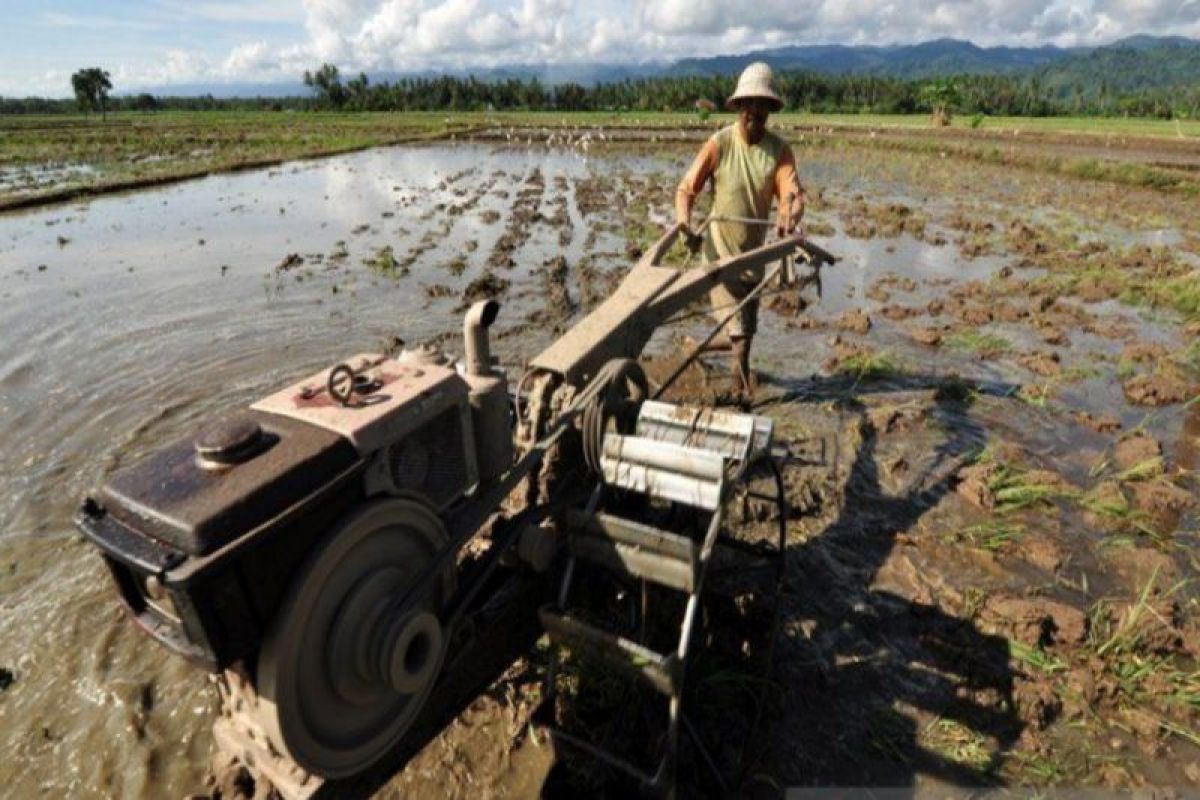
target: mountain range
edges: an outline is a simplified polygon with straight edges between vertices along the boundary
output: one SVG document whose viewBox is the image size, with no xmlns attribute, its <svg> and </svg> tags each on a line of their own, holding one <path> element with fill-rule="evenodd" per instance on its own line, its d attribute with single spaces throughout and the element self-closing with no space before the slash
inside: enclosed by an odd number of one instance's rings
<svg viewBox="0 0 1200 800">
<path fill-rule="evenodd" d="M 584 63 L 576 64 L 530 64 L 448 73 L 464 77 L 470 73 L 482 81 L 535 78 L 550 85 L 572 82 L 588 85 L 637 78 L 734 75 L 753 61 L 768 61 L 775 69 L 841 74 L 858 74 L 914 79 L 961 74 L 1027 74 L 1035 77 L 1050 93 L 1063 94 L 1078 90 L 1120 92 L 1200 84 L 1200 39 L 1138 35 L 1097 47 L 980 47 L 966 40 L 942 39 L 907 45 L 874 46 L 854 45 L 793 45 L 744 53 L 639 64 Z M 140 88 L 128 91 L 177 96 L 274 97 L 306 95 L 310 91 L 298 81 L 275 83 L 199 83 Z M 439 70 L 416 73 L 379 72 L 367 74 L 372 84 L 407 77 L 437 77 Z"/>
<path fill-rule="evenodd" d="M 680 60 L 671 66 L 667 72 L 677 75 L 723 75 L 736 73 L 753 61 L 763 60 L 780 70 L 798 70 L 842 74 L 870 74 L 904 78 L 916 78 L 965 73 L 1005 73 L 1031 69 L 1068 58 L 1081 51 L 1050 46 L 1031 48 L 996 47 L 982 48 L 970 42 L 952 39 L 940 39 L 911 45 L 873 46 L 823 45 L 795 45 L 741 54 Z"/>
</svg>

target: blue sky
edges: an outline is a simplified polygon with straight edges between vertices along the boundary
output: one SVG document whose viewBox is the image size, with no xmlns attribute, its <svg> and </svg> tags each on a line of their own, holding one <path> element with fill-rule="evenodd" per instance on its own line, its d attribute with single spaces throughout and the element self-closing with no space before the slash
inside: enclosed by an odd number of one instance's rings
<svg viewBox="0 0 1200 800">
<path fill-rule="evenodd" d="M 518 63 L 637 62 L 733 52 L 788 43 L 906 43 L 946 36 L 969 39 L 983 45 L 1098 44 L 1136 33 L 1200 36 L 1200 0 L 827 0 L 600 0 L 584 3 L 565 0 L 125 0 L 0 0 L 5 23 L 0 33 L 0 95 L 69 95 L 69 74 L 81 66 L 100 66 L 111 71 L 117 91 L 172 84 L 296 80 L 303 70 L 329 60 L 347 71 L 479 67 Z"/>
<path fill-rule="evenodd" d="M 155 81 L 162 76 L 168 82 L 188 79 L 189 74 L 199 79 L 217 70 L 237 48 L 261 43 L 278 51 L 305 40 L 305 7 L 300 0 L 223 2 L 164 0 L 124 0 L 47 2 L 43 0 L 0 0 L 0 10 L 5 23 L 0 34 L 0 94 L 69 93 L 69 74 L 79 67 L 96 65 L 111 70 L 115 83 Z M 271 73 L 270 68 L 248 67 L 246 75 Z"/>
</svg>

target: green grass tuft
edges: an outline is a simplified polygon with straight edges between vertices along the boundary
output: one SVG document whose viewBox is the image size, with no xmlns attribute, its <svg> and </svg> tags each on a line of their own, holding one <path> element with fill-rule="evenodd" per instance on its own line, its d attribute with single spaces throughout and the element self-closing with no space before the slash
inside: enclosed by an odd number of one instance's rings
<svg viewBox="0 0 1200 800">
<path fill-rule="evenodd" d="M 1110 601 L 1103 599 L 1095 603 L 1089 611 L 1089 631 L 1085 646 L 1094 658 L 1102 660 L 1104 677 L 1115 689 L 1115 700 L 1119 708 L 1134 709 L 1153 718 L 1162 731 L 1200 746 L 1200 735 L 1189 725 L 1178 725 L 1171 720 L 1200 712 L 1200 669 L 1161 649 L 1156 634 L 1159 629 L 1171 626 L 1171 622 L 1163 618 L 1161 610 L 1189 582 L 1183 581 L 1156 593 L 1159 572 L 1155 569 L 1134 602 L 1118 614 Z"/>
<path fill-rule="evenodd" d="M 949 762 L 981 772 L 990 770 L 996 761 L 986 738 L 979 732 L 955 720 L 940 718 L 932 721 L 922 730 L 919 741 L 922 746 L 939 755 Z"/>
<path fill-rule="evenodd" d="M 853 376 L 856 381 L 873 380 L 878 380 L 905 374 L 907 370 L 904 365 L 886 351 L 856 354 L 840 362 L 837 366 L 837 373 Z"/>
<path fill-rule="evenodd" d="M 395 277 L 407 272 L 401 268 L 395 257 L 392 246 L 383 246 L 371 257 L 363 260 L 364 264 L 372 271 L 385 276 Z"/>
<path fill-rule="evenodd" d="M 1194 273 L 1165 282 L 1160 291 L 1161 299 L 1177 311 L 1188 317 L 1195 317 L 1200 315 L 1200 273 Z"/>
<path fill-rule="evenodd" d="M 945 537 L 950 541 L 965 543 L 969 546 L 994 552 L 1001 550 L 1008 544 L 1020 541 L 1026 534 L 1026 530 L 1022 525 L 998 521 L 989 521 L 951 532 Z"/>
<path fill-rule="evenodd" d="M 1147 480 L 1162 474 L 1164 470 L 1164 459 L 1160 456 L 1155 456 L 1132 466 L 1116 475 L 1116 480 L 1126 482 L 1134 482 Z"/>
<path fill-rule="evenodd" d="M 946 346 L 955 349 L 973 352 L 979 355 L 993 355 L 1005 353 L 1011 350 L 1012 344 L 1007 338 L 994 334 L 982 333 L 974 331 L 960 331 L 945 339 Z"/>
<path fill-rule="evenodd" d="M 1026 645 L 1014 639 L 1009 639 L 1009 645 L 1010 657 L 1044 673 L 1050 675 L 1067 671 L 1068 665 L 1059 657 L 1048 653 L 1042 649 Z"/>
</svg>

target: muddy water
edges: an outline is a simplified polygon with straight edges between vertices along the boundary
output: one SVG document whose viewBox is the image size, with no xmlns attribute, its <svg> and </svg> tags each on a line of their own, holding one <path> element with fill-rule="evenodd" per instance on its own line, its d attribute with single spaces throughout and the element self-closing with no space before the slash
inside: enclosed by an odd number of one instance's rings
<svg viewBox="0 0 1200 800">
<path fill-rule="evenodd" d="M 70 519 L 82 495 L 116 468 L 227 406 L 244 404 L 292 377 L 399 336 L 415 342 L 458 327 L 457 297 L 429 301 L 421 284 L 443 283 L 457 288 L 474 276 L 505 224 L 509 202 L 497 193 L 515 192 L 534 167 L 551 177 L 583 175 L 590 166 L 572 154 L 493 153 L 486 148 L 378 151 L 275 171 L 214 178 L 166 189 L 0 218 L 0 580 L 0 664 L 15 680 L 0 696 L 0 782 L 17 795 L 165 796 L 198 789 L 206 760 L 214 696 L 204 679 L 134 632 L 117 609 L 99 560 L 74 535 Z M 377 275 L 359 262 L 387 244 L 400 256 L 433 232 L 438 242 L 403 279 Z M 436 205 L 461 203 L 490 179 L 493 185 L 472 210 L 453 218 L 426 216 Z M 479 243 L 459 278 L 442 268 L 469 238 Z M 525 249 L 545 253 L 556 231 L 535 229 Z M 341 240 L 349 254 L 342 265 L 310 256 L 333 252 Z M 307 262 L 278 274 L 274 267 L 293 252 Z M 539 333 L 532 330 L 521 346 L 537 347 Z M 480 220 L 489 208 L 500 213 L 495 223 Z"/>
<path fill-rule="evenodd" d="M 611 213 L 582 214 L 575 193 L 580 180 L 618 172 L 674 178 L 681 153 L 652 158 L 615 153 L 586 157 L 575 151 L 462 145 L 380 150 L 0 218 L 0 589 L 0 665 L 13 679 L 0 696 L 0 781 L 15 795 L 159 797 L 199 790 L 207 760 L 215 695 L 203 677 L 136 633 L 120 614 L 99 561 L 74 535 L 70 520 L 81 496 L 109 473 L 224 408 L 247 403 L 287 381 L 353 353 L 457 331 L 462 290 L 486 271 L 492 252 L 514 222 L 512 207 L 523 190 L 547 218 L 563 195 L 572 236 L 538 218 L 520 225 L 514 267 L 492 269 L 513 284 L 498 327 L 500 357 L 513 366 L 551 340 L 550 326 L 529 323 L 545 301 L 539 266 L 561 253 L 573 267 L 585 253 L 603 253 L 604 270 L 625 266 L 624 239 Z M 818 317 L 828 322 L 850 308 L 876 309 L 865 292 L 889 271 L 918 280 L 917 288 L 892 300 L 921 305 L 942 291 L 943 280 L 985 279 L 1005 261 L 1000 257 L 962 260 L 955 249 L 909 238 L 859 240 L 836 233 L 821 240 L 845 259 L 827 278 Z M 765 314 L 758 358 L 779 391 L 797 390 L 829 354 L 828 331 L 796 332 Z M 1019 381 L 1011 367 L 942 349 L 934 359 L 892 323 L 876 316 L 871 341 L 933 374 L 953 372 L 1003 385 Z M 1037 443 L 1047 457 L 1070 454 L 1087 437 L 1034 407 L 997 412 L 996 428 Z M 1142 413 L 1127 407 L 1109 378 L 1073 388 L 1065 401 L 1086 408 L 1115 408 L 1132 424 Z M 1183 411 L 1168 409 L 1150 422 L 1169 450 L 1179 445 Z M 1176 342 L 1172 327 L 1113 308 L 1147 338 Z M 400 265 L 383 274 L 363 263 L 386 246 Z M 860 181 L 849 165 L 818 169 L 816 179 Z M 1120 345 L 1076 338 L 1076 345 L 1110 353 Z M 902 187 L 880 183 L 871 189 L 895 195 Z M 578 301 L 580 288 L 571 276 L 567 292 Z"/>
</svg>

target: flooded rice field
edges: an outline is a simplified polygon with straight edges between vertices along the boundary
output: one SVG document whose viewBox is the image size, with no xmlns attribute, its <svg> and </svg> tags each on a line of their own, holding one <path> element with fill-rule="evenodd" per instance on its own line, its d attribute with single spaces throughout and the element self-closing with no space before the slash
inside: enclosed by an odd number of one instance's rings
<svg viewBox="0 0 1200 800">
<path fill-rule="evenodd" d="M 832 459 L 822 473 L 798 463 L 787 474 L 795 508 L 779 662 L 749 794 L 802 785 L 1200 784 L 1200 690 L 1194 461 L 1200 443 L 1195 312 L 1200 311 L 1194 209 L 1179 198 L 924 157 L 800 147 L 801 172 L 811 191 L 809 235 L 843 260 L 826 273 L 820 303 L 779 290 L 767 298 L 754 354 L 762 385 L 756 405 L 797 442 L 825 435 Z M 382 149 L 0 217 L 0 766 L 0 780 L 13 795 L 160 797 L 204 792 L 216 695 L 203 674 L 168 656 L 124 620 L 98 558 L 76 537 L 70 520 L 83 495 L 117 469 L 224 409 L 245 404 L 351 353 L 435 340 L 456 352 L 464 304 L 490 294 L 503 302 L 495 344 L 503 363 L 517 368 L 608 293 L 669 217 L 674 185 L 691 155 L 691 144 L 544 148 L 468 142 Z M 522 724 L 538 668 L 535 657 L 518 663 L 382 791 L 463 796 L 528 796 L 547 766 Z M 695 314 L 657 334 L 650 350 L 668 361 L 681 336 L 705 330 Z M 714 359 L 683 392 L 720 401 L 722 364 Z M 730 709 L 700 708 L 695 719 L 701 735 Z"/>
</svg>

